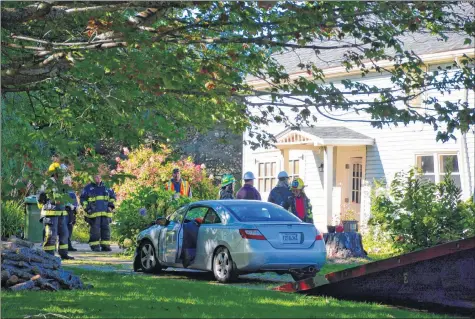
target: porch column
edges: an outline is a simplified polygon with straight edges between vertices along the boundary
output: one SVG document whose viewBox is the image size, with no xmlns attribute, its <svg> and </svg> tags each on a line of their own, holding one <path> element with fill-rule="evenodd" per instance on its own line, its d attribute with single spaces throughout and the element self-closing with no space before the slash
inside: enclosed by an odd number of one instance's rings
<svg viewBox="0 0 475 319">
<path fill-rule="evenodd" d="M 289 172 L 289 149 L 284 149 L 280 152 L 282 152 L 283 160 L 283 170 L 285 170 L 288 174 Z"/>
<path fill-rule="evenodd" d="M 331 225 L 332 221 L 332 202 L 333 180 L 333 146 L 326 146 L 324 153 L 324 183 L 323 187 L 324 191 L 324 210 L 325 218 L 327 225 Z"/>
</svg>

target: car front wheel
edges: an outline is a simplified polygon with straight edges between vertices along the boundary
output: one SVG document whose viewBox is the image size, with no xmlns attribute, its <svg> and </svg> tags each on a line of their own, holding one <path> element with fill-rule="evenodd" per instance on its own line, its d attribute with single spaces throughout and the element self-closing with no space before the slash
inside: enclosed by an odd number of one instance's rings
<svg viewBox="0 0 475 319">
<path fill-rule="evenodd" d="M 161 271 L 161 266 L 157 258 L 154 246 L 149 240 L 145 240 L 140 243 L 139 249 L 139 259 L 140 265 L 142 269 L 145 273 L 157 273 Z"/>
<path fill-rule="evenodd" d="M 216 252 L 213 258 L 213 272 L 216 280 L 220 282 L 225 283 L 230 282 L 238 278 L 236 267 L 227 248 L 221 246 Z"/>
</svg>

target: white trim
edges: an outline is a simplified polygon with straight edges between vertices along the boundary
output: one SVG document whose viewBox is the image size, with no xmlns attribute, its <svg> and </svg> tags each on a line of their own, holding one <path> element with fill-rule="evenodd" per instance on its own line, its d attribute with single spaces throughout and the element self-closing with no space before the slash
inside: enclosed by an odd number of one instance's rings
<svg viewBox="0 0 475 319">
<path fill-rule="evenodd" d="M 286 132 L 285 131 L 280 134 L 282 134 L 281 136 L 277 135 L 276 140 L 277 138 L 277 143 L 274 145 L 303 145 L 301 144 L 308 145 L 313 145 L 311 144 L 315 142 L 316 136 L 305 132 L 304 131 L 294 130 L 288 130 L 290 131 Z M 293 134 L 295 134 L 300 135 L 305 138 L 309 140 L 308 141 L 296 142 L 278 142 Z"/>
<path fill-rule="evenodd" d="M 324 146 L 328 145 L 339 146 L 347 146 L 366 145 L 374 145 L 374 139 L 370 138 L 355 139 L 335 138 L 331 139 L 327 138 L 326 139 L 318 138 L 318 144 L 315 144 L 315 146 L 321 145 Z"/>
</svg>

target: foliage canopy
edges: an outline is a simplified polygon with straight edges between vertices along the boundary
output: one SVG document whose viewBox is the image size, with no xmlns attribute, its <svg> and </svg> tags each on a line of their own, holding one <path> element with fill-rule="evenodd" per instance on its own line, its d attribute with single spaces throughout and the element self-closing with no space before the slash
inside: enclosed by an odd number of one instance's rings
<svg viewBox="0 0 475 319">
<path fill-rule="evenodd" d="M 466 131 L 475 118 L 474 110 L 464 101 L 442 103 L 436 99 L 427 100 L 426 108 L 411 107 L 410 102 L 428 90 L 444 92 L 474 87 L 473 58 L 468 56 L 458 61 L 458 69 L 449 76 L 445 68 L 433 73 L 426 73 L 421 59 L 413 52 L 407 51 L 401 39 L 417 32 L 445 40 L 458 33 L 469 46 L 475 33 L 473 3 L 445 2 L 293 2 L 132 2 L 126 1 L 78 2 L 2 2 L 2 131 L 3 139 L 2 162 L 8 159 L 7 177 L 23 175 L 29 179 L 45 163 L 35 162 L 53 149 L 72 158 L 95 159 L 94 146 L 97 141 L 112 141 L 130 146 L 157 142 L 164 143 L 183 137 L 188 126 L 204 131 L 217 125 L 225 126 L 238 134 L 249 128 L 254 145 L 269 145 L 273 136 L 258 128 L 260 124 L 285 123 L 287 127 L 313 123 L 322 115 L 322 108 L 371 113 L 370 124 L 376 127 L 419 121 L 433 125 L 441 140 L 448 140 L 456 129 Z M 323 70 L 315 65 L 299 63 L 304 75 L 293 78 L 275 58 L 275 54 L 296 49 L 312 49 L 317 56 L 328 50 L 342 49 L 346 52 L 339 66 L 360 71 L 360 78 L 344 81 L 342 88 L 326 83 Z M 393 89 L 366 85 L 357 81 L 371 72 L 390 73 Z M 268 82 L 270 89 L 260 90 L 249 86 L 246 81 L 250 76 Z M 389 66 L 383 68 L 377 63 L 389 60 Z M 262 103 L 255 99 L 265 96 L 271 99 Z M 291 117 L 283 110 L 293 109 Z"/>
</svg>

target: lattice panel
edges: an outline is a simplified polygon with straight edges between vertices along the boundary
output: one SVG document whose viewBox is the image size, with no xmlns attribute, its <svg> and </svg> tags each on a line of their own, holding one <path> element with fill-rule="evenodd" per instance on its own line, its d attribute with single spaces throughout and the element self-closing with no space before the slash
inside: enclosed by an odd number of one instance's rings
<svg viewBox="0 0 475 319">
<path fill-rule="evenodd" d="M 278 143 L 295 143 L 310 142 L 311 140 L 311 139 L 296 133 L 292 133 L 294 134 L 289 134 L 278 140 Z"/>
</svg>

